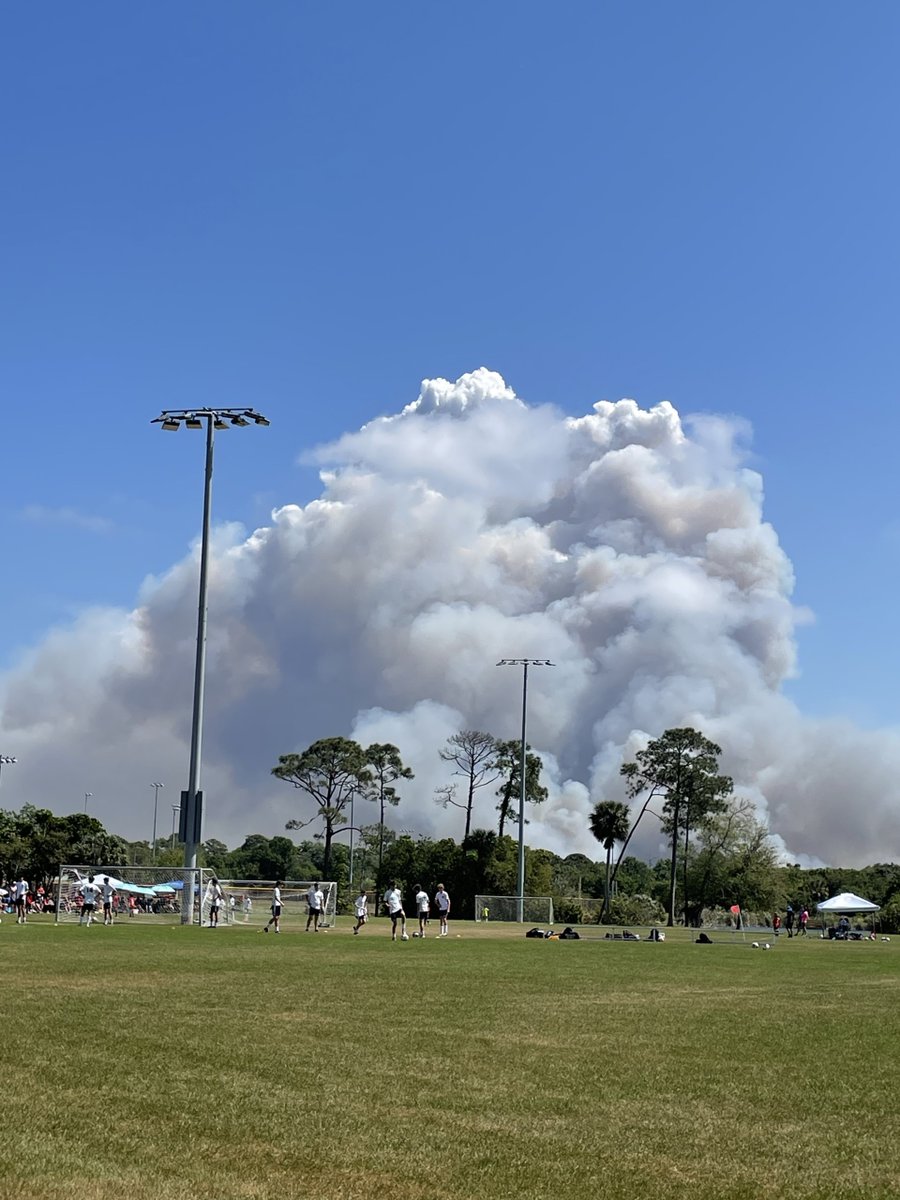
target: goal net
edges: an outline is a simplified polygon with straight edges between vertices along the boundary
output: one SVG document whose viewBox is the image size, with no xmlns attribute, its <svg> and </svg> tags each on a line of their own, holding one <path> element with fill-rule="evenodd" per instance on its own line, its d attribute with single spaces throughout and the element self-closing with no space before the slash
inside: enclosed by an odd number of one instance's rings
<svg viewBox="0 0 900 1200">
<path fill-rule="evenodd" d="M 219 884 L 224 894 L 224 902 L 219 909 L 219 925 L 233 925 L 237 927 L 262 928 L 272 916 L 271 910 L 275 881 L 223 879 L 219 876 Z M 301 923 L 305 926 L 308 915 L 308 892 L 313 886 L 313 881 L 285 881 L 280 888 L 282 905 L 281 920 L 284 927 L 296 929 Z M 333 881 L 318 882 L 318 890 L 322 892 L 324 901 L 323 910 L 318 923 L 320 929 L 333 928 L 335 924 L 337 901 L 337 884 Z M 200 923 L 208 926 L 212 893 L 212 873 L 206 870 L 204 874 L 200 911 Z"/>
<path fill-rule="evenodd" d="M 79 922 L 85 886 L 92 879 L 99 892 L 89 892 L 95 899 L 95 919 L 102 921 L 104 914 L 103 906 L 106 889 L 110 887 L 111 911 L 113 922 L 126 921 L 142 924 L 179 924 L 182 920 L 185 888 L 190 896 L 192 877 L 202 878 L 207 872 L 165 867 L 94 866 L 82 864 L 62 864 L 54 891 L 55 919 L 58 924 Z M 196 920 L 200 887 L 195 883 L 192 919 Z"/>
<path fill-rule="evenodd" d="M 527 896 L 521 899 L 516 896 L 484 896 L 476 895 L 475 900 L 475 921 L 493 921 L 524 922 L 532 924 L 544 923 L 552 924 L 554 920 L 552 898 Z M 522 916 L 518 916 L 521 904 Z"/>
</svg>

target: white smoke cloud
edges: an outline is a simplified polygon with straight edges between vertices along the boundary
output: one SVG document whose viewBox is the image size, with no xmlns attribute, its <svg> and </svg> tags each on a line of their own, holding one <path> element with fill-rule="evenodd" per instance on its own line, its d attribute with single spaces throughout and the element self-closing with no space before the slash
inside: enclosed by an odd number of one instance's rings
<svg viewBox="0 0 900 1200">
<path fill-rule="evenodd" d="M 551 799 L 531 816 L 529 842 L 561 852 L 601 853 L 585 829 L 591 799 L 622 797 L 619 764 L 669 725 L 693 724 L 721 744 L 740 793 L 752 797 L 790 854 L 849 864 L 886 857 L 894 828 L 892 790 L 900 765 L 900 736 L 804 718 L 778 689 L 795 668 L 795 626 L 805 616 L 791 604 L 792 568 L 762 514 L 762 480 L 744 466 L 745 427 L 737 420 L 707 417 L 684 421 L 668 402 L 643 411 L 634 401 L 601 402 L 579 419 L 520 401 L 498 375 L 483 368 L 456 381 L 426 381 L 416 402 L 308 455 L 322 467 L 322 496 L 303 507 L 287 504 L 249 538 L 235 525 L 216 530 L 212 559 L 207 706 L 204 749 L 205 833 L 234 844 L 249 832 L 279 833 L 288 817 L 308 815 L 301 796 L 268 774 L 278 755 L 334 733 L 397 744 L 416 774 L 390 818 L 396 827 L 437 834 L 462 832 L 462 814 L 436 805 L 432 789 L 450 778 L 436 751 L 458 728 L 482 728 L 508 738 L 519 734 L 521 672 L 495 666 L 500 657 L 543 656 L 557 664 L 530 675 L 529 740 L 544 757 Z M 126 836 L 149 836 L 153 779 L 166 779 L 173 802 L 186 775 L 197 577 L 197 548 L 162 578 L 147 580 L 134 611 L 97 610 L 50 634 L 0 681 L 0 743 L 20 758 L 5 804 L 31 801 L 69 812 L 92 790 L 92 812 Z M 495 824 L 494 797 L 481 793 L 476 824 Z M 656 835 L 649 829 L 640 848 L 656 850 Z"/>
</svg>

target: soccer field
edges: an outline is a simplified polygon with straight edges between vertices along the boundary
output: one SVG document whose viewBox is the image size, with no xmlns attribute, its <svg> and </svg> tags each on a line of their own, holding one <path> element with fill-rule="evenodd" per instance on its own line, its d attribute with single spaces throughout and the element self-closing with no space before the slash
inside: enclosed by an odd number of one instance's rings
<svg viewBox="0 0 900 1200">
<path fill-rule="evenodd" d="M 781 940 L 770 954 L 733 944 L 527 941 L 515 927 L 451 926 L 450 938 L 391 944 L 387 925 L 375 921 L 357 938 L 344 927 L 318 936 L 291 929 L 278 936 L 238 930 L 55 927 L 37 920 L 22 928 L 6 917 L 0 929 L 3 994 L 3 1121 L 0 1125 L 0 1198 L 55 1200 L 308 1197 L 312 1200 L 553 1200 L 895 1197 L 900 1189 L 895 1083 L 900 1011 L 900 945 Z"/>
</svg>

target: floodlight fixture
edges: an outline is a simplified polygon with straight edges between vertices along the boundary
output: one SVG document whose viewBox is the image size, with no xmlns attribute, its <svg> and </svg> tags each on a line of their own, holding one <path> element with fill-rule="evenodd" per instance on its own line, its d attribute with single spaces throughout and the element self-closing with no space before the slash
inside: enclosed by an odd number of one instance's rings
<svg viewBox="0 0 900 1200">
<path fill-rule="evenodd" d="M 203 423 L 197 416 L 190 416 L 185 419 L 185 426 L 189 429 L 203 429 Z"/>
<path fill-rule="evenodd" d="M 528 670 L 530 666 L 556 666 L 551 660 L 534 658 L 503 658 L 497 662 L 496 666 L 523 666 L 523 683 L 520 767 L 520 801 L 518 827 L 518 873 L 517 896 L 517 920 L 521 923 L 524 919 L 525 860 L 524 847 L 524 835 L 527 767 L 526 736 Z"/>
<path fill-rule="evenodd" d="M 176 431 L 180 429 L 180 421 L 173 418 L 167 418 L 161 422 L 162 429 L 165 431 Z"/>
<path fill-rule="evenodd" d="M 262 415 L 258 413 L 248 413 L 247 415 L 252 417 L 257 425 L 266 426 L 270 426 L 270 421 Z"/>
<path fill-rule="evenodd" d="M 230 417 L 232 425 L 239 426 L 247 426 L 249 423 L 243 415 L 239 414 Z"/>
</svg>

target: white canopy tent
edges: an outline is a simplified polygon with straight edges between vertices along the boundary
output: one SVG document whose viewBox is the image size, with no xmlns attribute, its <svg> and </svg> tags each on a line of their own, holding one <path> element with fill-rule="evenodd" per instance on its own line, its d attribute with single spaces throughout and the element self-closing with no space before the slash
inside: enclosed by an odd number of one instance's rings
<svg viewBox="0 0 900 1200">
<path fill-rule="evenodd" d="M 839 914 L 872 913 L 880 910 L 880 906 L 870 901 L 848 892 L 834 897 L 817 905 L 818 911 L 826 913 Z"/>
<path fill-rule="evenodd" d="M 817 909 L 823 916 L 823 937 L 825 937 L 824 924 L 824 918 L 829 914 L 847 916 L 854 914 L 863 914 L 872 915 L 873 919 L 872 929 L 874 937 L 874 914 L 880 910 L 880 906 L 870 901 L 851 893 L 842 893 L 817 905 Z"/>
</svg>

